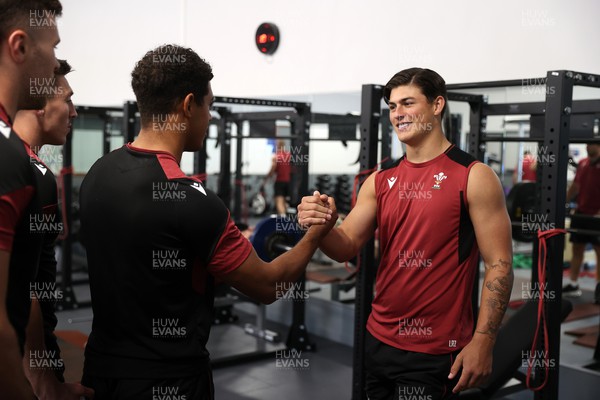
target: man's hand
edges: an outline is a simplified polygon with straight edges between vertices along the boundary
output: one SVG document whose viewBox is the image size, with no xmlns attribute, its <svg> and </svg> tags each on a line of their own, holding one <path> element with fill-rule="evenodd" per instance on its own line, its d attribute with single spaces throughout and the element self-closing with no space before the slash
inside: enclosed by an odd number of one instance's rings
<svg viewBox="0 0 600 400">
<path fill-rule="evenodd" d="M 325 195 L 319 195 L 319 199 L 325 199 L 326 202 L 317 206 L 323 207 L 327 207 L 327 213 L 324 219 L 325 222 L 322 224 L 315 224 L 310 227 L 310 231 L 314 231 L 318 234 L 321 239 L 325 237 L 336 224 L 338 217 L 337 210 L 334 199 Z"/>
<path fill-rule="evenodd" d="M 313 225 L 323 225 L 332 220 L 334 225 L 337 220 L 337 210 L 333 198 L 315 191 L 312 196 L 307 196 L 303 197 L 301 202 L 298 206 L 298 224 L 304 228 L 307 228 Z"/>
<path fill-rule="evenodd" d="M 476 334 L 471 341 L 458 355 L 451 368 L 449 379 L 453 379 L 459 372 L 462 367 L 462 374 L 458 383 L 453 389 L 453 394 L 470 388 L 479 386 L 484 383 L 491 373 L 492 369 L 492 354 L 494 343 L 487 335 L 482 335 Z"/>
</svg>

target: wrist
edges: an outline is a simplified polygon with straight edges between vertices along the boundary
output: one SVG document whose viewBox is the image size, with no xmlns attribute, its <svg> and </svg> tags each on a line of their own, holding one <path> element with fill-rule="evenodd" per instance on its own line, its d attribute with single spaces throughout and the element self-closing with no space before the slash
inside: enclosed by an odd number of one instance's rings
<svg viewBox="0 0 600 400">
<path fill-rule="evenodd" d="M 54 372 L 51 370 L 44 369 L 34 374 L 30 378 L 33 391 L 39 400 L 57 398 L 55 395 L 57 392 L 59 382 L 56 378 Z"/>
<path fill-rule="evenodd" d="M 495 344 L 496 340 L 496 335 L 491 333 L 477 330 L 476 329 L 473 335 L 472 340 L 473 341 L 479 343 L 483 345 L 488 345 L 492 346 Z"/>
</svg>

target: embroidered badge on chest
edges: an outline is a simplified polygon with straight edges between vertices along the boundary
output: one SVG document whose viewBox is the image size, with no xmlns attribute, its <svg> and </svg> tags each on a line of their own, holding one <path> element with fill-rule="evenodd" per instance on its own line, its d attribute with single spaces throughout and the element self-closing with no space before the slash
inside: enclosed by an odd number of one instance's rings
<svg viewBox="0 0 600 400">
<path fill-rule="evenodd" d="M 442 172 L 439 173 L 435 175 L 434 174 L 435 183 L 432 188 L 437 190 L 441 189 L 441 182 L 449 177 Z"/>
</svg>

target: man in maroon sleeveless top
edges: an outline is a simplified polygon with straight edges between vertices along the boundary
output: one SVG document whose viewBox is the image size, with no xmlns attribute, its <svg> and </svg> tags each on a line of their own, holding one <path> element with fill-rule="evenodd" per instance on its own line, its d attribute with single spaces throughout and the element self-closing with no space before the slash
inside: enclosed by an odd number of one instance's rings
<svg viewBox="0 0 600 400">
<path fill-rule="evenodd" d="M 600 231 L 600 143 L 589 143 L 587 147 L 588 157 L 580 161 L 574 180 L 567 192 L 567 202 L 577 197 L 577 208 L 575 213 L 571 218 L 570 228 L 591 231 Z M 563 295 L 569 297 L 577 297 L 582 295 L 578 282 L 579 273 L 583 261 L 586 244 L 590 243 L 595 251 L 597 268 L 596 278 L 597 282 L 594 297 L 595 304 L 600 304 L 600 277 L 598 265 L 600 261 L 600 236 L 577 232 L 572 232 L 569 239 L 573 244 L 569 275 L 569 280 L 563 288 Z"/>
<path fill-rule="evenodd" d="M 513 283 L 511 229 L 501 184 L 493 170 L 451 144 L 446 138 L 441 127 L 447 98 L 444 79 L 432 70 L 412 68 L 398 73 L 385 85 L 384 96 L 390 108 L 390 119 L 399 140 L 406 145 L 406 154 L 389 168 L 372 174 L 361 187 L 356 206 L 340 226 L 328 232 L 319 247 L 334 260 L 345 261 L 354 257 L 378 228 L 380 255 L 372 311 L 368 321 L 365 353 L 366 387 L 369 400 L 409 398 L 446 399 L 461 391 L 481 384 L 491 371 L 493 348 L 498 330 L 508 303 Z M 304 198 L 299 206 L 299 223 L 309 225 L 325 223 L 329 209 L 335 210 L 331 217 L 337 217 L 333 198 L 317 193 Z M 471 295 L 480 252 L 486 266 L 479 315 L 474 329 Z"/>
<path fill-rule="evenodd" d="M 286 149 L 284 140 L 277 140 L 276 150 L 272 160 L 272 166 L 265 180 L 267 180 L 275 174 L 274 197 L 277 215 L 283 215 L 287 214 L 287 206 L 286 197 L 289 196 L 289 189 L 291 177 L 291 153 Z"/>
<path fill-rule="evenodd" d="M 535 156 L 533 156 L 529 150 L 526 150 L 523 155 L 523 158 L 521 162 L 521 170 L 522 172 L 520 181 L 524 182 L 527 181 L 531 181 L 535 182 L 537 178 L 537 165 Z M 519 183 L 518 174 L 518 169 L 515 169 L 513 176 L 513 184 Z"/>
</svg>

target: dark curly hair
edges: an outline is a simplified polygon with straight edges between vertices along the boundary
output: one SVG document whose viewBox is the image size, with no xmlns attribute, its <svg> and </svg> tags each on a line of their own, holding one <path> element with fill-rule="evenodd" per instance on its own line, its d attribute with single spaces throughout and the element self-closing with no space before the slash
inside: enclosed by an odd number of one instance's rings
<svg viewBox="0 0 600 400">
<path fill-rule="evenodd" d="M 188 94 L 193 93 L 196 102 L 199 106 L 208 92 L 208 85 L 213 76 L 211 66 L 196 54 L 192 49 L 170 44 L 158 47 L 146 53 L 142 59 L 138 61 L 132 73 L 132 87 L 137 99 L 138 107 L 140 113 L 142 126 L 144 126 L 151 121 L 152 115 L 170 113 Z"/>
<path fill-rule="evenodd" d="M 57 59 L 59 66 L 55 71 L 55 75 L 58 76 L 64 76 L 71 72 L 72 68 L 70 64 L 65 60 L 59 59 Z"/>
</svg>

